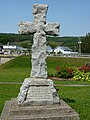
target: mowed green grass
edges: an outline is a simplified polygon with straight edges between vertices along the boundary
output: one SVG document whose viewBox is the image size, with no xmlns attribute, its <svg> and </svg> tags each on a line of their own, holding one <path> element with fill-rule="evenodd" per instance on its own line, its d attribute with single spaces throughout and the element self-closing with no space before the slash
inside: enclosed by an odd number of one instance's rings
<svg viewBox="0 0 90 120">
<path fill-rule="evenodd" d="M 7 63 L 0 66 L 0 82 L 23 82 L 24 78 L 28 77 L 30 76 L 31 66 L 31 57 L 29 56 L 21 56 L 19 57 L 18 57 L 8 62 Z M 85 58 L 86 59 L 76 58 L 68 58 L 52 57 L 48 57 L 47 60 L 47 66 L 48 74 L 50 75 L 54 73 L 55 71 L 56 66 L 58 65 L 63 66 L 63 65 L 74 66 L 78 66 L 78 67 L 83 65 L 88 62 L 90 62 L 90 57 L 89 59 Z"/>
<path fill-rule="evenodd" d="M 4 106 L 4 104 L 6 100 L 10 100 L 12 98 L 17 97 L 18 93 L 19 93 L 19 89 L 21 85 L 17 85 L 13 84 L 14 85 L 6 84 L 0 84 L 0 115 Z"/>
<path fill-rule="evenodd" d="M 7 69 L 5 70 L 0 70 L 0 82 L 23 82 L 24 78 L 31 76 L 30 75 L 30 70 L 28 69 Z"/>
<path fill-rule="evenodd" d="M 90 81 L 81 81 L 69 80 L 54 80 L 54 84 L 59 85 L 57 84 L 64 85 L 90 85 Z"/>
<path fill-rule="evenodd" d="M 60 89 L 59 90 L 58 95 L 59 93 L 60 98 L 64 99 L 71 107 L 77 111 L 80 115 L 81 120 L 90 120 L 90 88 L 89 86 L 83 87 L 61 86 L 56 88 Z M 24 79 L 30 76 L 31 66 L 31 57 L 29 56 L 20 56 L 0 66 L 0 82 L 20 82 L 20 83 L 24 81 Z M 50 73 L 55 72 L 55 69 L 57 65 L 63 66 L 62 65 L 74 66 L 78 66 L 78 67 L 83 65 L 88 62 L 90 62 L 90 57 L 89 59 L 85 58 L 86 59 L 72 58 L 68 58 L 52 57 L 48 57 L 47 60 L 48 72 Z M 12 98 L 17 97 L 21 85 L 13 84 L 15 85 L 5 84 L 0 84 L 0 114 L 1 112 L 3 107 L 6 100 L 10 100 Z M 71 81 L 56 81 L 55 79 L 54 83 L 57 84 L 90 84 L 90 82 Z"/>
<path fill-rule="evenodd" d="M 90 86 L 87 87 L 83 86 L 85 87 L 77 87 L 73 86 L 75 87 L 71 86 L 73 87 L 67 86 L 60 86 L 62 87 L 57 87 L 59 90 L 58 95 L 59 93 L 60 98 L 67 102 L 76 112 L 77 110 L 77 114 L 78 112 L 80 116 L 80 120 L 90 120 Z"/>
<path fill-rule="evenodd" d="M 16 57 L 16 58 L 0 66 L 0 82 L 23 82 L 24 78 L 29 77 L 30 76 L 31 64 L 30 60 L 31 60 L 30 56 L 19 56 L 21 57 Z"/>
</svg>

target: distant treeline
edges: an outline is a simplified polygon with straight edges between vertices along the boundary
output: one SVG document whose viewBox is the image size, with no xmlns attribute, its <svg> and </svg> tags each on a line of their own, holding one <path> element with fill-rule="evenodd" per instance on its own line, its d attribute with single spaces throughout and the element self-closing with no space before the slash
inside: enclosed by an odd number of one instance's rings
<svg viewBox="0 0 90 120">
<path fill-rule="evenodd" d="M 0 33 L 0 44 L 7 44 L 9 42 L 11 44 L 19 45 L 26 48 L 31 48 L 33 40 L 33 36 L 31 35 L 23 35 L 17 34 L 7 33 L 9 34 L 5 33 Z M 79 47 L 78 40 L 79 42 L 79 37 L 74 37 L 70 36 L 64 37 L 53 37 L 47 36 L 47 44 L 52 46 L 54 48 L 59 45 L 62 46 L 66 46 L 72 49 L 74 50 L 72 51 L 78 51 Z M 80 50 L 84 53 L 90 53 L 90 33 L 87 33 L 86 36 L 81 36 L 80 39 L 82 43 L 81 42 L 82 50 Z"/>
</svg>

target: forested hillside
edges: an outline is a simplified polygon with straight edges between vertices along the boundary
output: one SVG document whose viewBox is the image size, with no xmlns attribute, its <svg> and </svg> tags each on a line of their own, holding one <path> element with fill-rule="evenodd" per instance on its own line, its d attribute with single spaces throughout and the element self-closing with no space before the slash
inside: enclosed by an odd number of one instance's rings
<svg viewBox="0 0 90 120">
<path fill-rule="evenodd" d="M 59 45 L 63 46 L 67 46 L 72 49 L 74 50 L 77 49 L 78 45 L 78 39 L 80 38 L 76 37 L 51 37 L 47 38 L 49 44 L 54 48 Z"/>
<path fill-rule="evenodd" d="M 82 38 L 82 51 L 85 53 L 90 53 L 90 33 L 86 34 L 86 37 L 84 38 Z"/>
<path fill-rule="evenodd" d="M 27 35 L 13 34 L 0 33 L 0 44 L 7 44 L 9 42 L 10 44 L 14 44 L 19 45 L 26 48 L 31 48 L 33 39 L 33 36 L 31 35 Z M 51 45 L 53 48 L 54 48 L 59 45 L 64 46 L 66 46 L 72 49 L 74 50 L 72 51 L 78 51 L 78 45 L 79 37 L 74 37 L 70 36 L 64 37 L 53 37 L 47 36 L 47 44 Z M 90 53 L 90 33 L 87 33 L 89 34 L 85 34 L 87 35 L 83 37 L 84 36 L 80 37 L 80 39 L 82 42 L 82 52 L 85 53 Z"/>
</svg>

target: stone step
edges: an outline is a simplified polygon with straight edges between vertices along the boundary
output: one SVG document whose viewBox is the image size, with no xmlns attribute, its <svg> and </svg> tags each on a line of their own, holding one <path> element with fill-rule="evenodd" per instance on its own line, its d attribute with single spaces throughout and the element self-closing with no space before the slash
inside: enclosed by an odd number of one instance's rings
<svg viewBox="0 0 90 120">
<path fill-rule="evenodd" d="M 69 109 L 66 110 L 64 109 L 59 110 L 61 109 L 48 109 L 50 110 L 44 109 L 45 110 L 40 109 L 42 110 L 28 110 L 30 111 L 26 110 L 15 111 L 11 111 L 10 114 L 11 116 L 16 115 L 32 115 L 33 116 L 35 114 L 39 115 L 37 114 L 41 115 L 39 114 L 44 115 L 45 115 L 48 114 L 46 115 L 54 114 L 58 115 L 64 113 L 64 114 L 67 113 L 75 113 Z"/>
<path fill-rule="evenodd" d="M 1 119 L 0 120 L 2 120 L 6 117 L 8 117 L 9 111 L 10 101 L 8 99 L 5 103 L 3 110 L 1 114 L 1 118 L 0 116 Z"/>
<path fill-rule="evenodd" d="M 22 107 L 24 106 L 19 106 L 18 108 L 16 100 L 12 99 L 10 105 L 11 105 L 11 109 L 10 114 L 11 116 L 16 115 L 36 115 L 34 114 L 39 115 L 37 114 L 41 115 L 39 114 L 44 115 L 48 114 L 47 115 L 51 114 L 55 114 L 58 115 L 62 113 L 76 113 L 70 108 L 72 107 L 70 107 L 62 100 L 61 99 L 61 104 L 59 105 L 54 105 L 40 106 L 28 106 L 30 107 L 26 106 Z"/>
<path fill-rule="evenodd" d="M 58 115 L 53 116 L 55 115 L 50 115 L 46 116 L 48 115 L 42 116 L 43 115 L 39 116 L 30 116 L 26 115 L 22 116 L 17 116 L 9 117 L 9 120 L 79 120 L 79 119 L 76 115 L 74 116 L 70 114 L 71 115 L 66 114 L 62 114 L 60 115 L 56 116 Z"/>
<path fill-rule="evenodd" d="M 79 115 L 66 103 L 62 100 L 60 100 L 60 104 L 61 102 L 60 106 L 59 104 L 54 105 L 40 106 L 18 106 L 16 99 L 11 99 L 11 101 L 6 101 L 5 104 L 4 108 L 1 115 L 1 120 L 79 120 Z"/>
</svg>

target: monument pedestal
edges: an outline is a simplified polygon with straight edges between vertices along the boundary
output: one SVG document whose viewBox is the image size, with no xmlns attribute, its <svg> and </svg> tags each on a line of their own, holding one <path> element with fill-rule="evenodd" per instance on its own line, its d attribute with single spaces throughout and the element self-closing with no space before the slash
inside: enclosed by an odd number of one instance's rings
<svg viewBox="0 0 90 120">
<path fill-rule="evenodd" d="M 53 81 L 50 79 L 33 78 L 26 78 L 23 83 L 20 89 L 20 92 L 17 99 L 18 100 L 18 104 L 21 105 L 42 105 L 59 104 L 60 100 L 59 102 L 59 98 L 55 88 L 54 87 Z"/>
<path fill-rule="evenodd" d="M 50 105 L 38 106 L 20 106 L 17 104 L 17 100 L 15 99 L 11 99 L 11 101 L 6 101 L 3 111 L 1 115 L 1 120 L 79 120 L 79 115 L 67 104 L 62 100 L 60 100 L 60 104 L 61 102 L 60 106 L 59 104 Z"/>
</svg>

